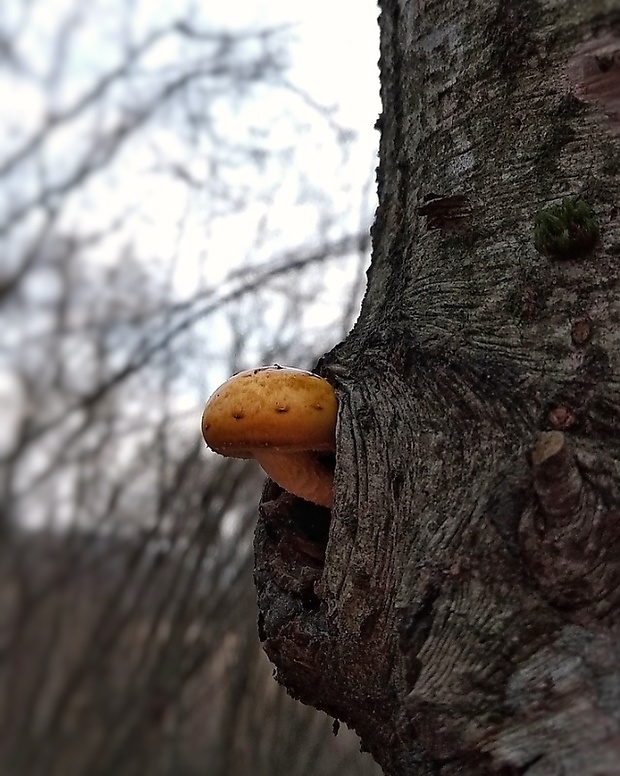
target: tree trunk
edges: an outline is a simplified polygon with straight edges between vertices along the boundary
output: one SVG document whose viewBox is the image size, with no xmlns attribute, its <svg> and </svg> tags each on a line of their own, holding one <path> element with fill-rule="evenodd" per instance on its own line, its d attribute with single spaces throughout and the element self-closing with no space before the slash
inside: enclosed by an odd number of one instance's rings
<svg viewBox="0 0 620 776">
<path fill-rule="evenodd" d="M 255 540 L 260 636 L 281 680 L 293 695 L 347 722 L 388 774 L 510 774 L 582 776 L 620 774 L 620 256 L 620 15 L 617 0 L 383 0 L 380 17 L 382 98 L 379 207 L 373 233 L 374 251 L 362 313 L 350 336 L 323 359 L 317 370 L 336 386 L 340 402 L 333 511 L 329 513 L 267 485 Z"/>
</svg>

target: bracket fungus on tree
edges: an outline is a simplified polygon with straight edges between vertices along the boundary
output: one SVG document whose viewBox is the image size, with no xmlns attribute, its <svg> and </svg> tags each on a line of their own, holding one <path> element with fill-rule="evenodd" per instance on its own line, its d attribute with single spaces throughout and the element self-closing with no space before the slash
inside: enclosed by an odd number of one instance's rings
<svg viewBox="0 0 620 776">
<path fill-rule="evenodd" d="M 308 501 L 331 508 L 333 493 L 333 470 L 325 459 L 335 453 L 335 434 L 338 404 L 334 390 L 326 380 L 307 371 L 275 365 L 248 370 L 236 374 L 217 389 L 207 402 L 202 417 L 202 432 L 208 446 L 221 455 L 238 458 L 255 458 L 271 478 L 287 491 Z"/>
</svg>

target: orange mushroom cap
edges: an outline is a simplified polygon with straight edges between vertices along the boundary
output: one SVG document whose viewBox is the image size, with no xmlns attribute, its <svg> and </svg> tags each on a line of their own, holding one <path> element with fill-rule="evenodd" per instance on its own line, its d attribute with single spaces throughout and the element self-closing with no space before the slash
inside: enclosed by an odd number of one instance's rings
<svg viewBox="0 0 620 776">
<path fill-rule="evenodd" d="M 267 366 L 241 372 L 232 377 L 216 390 L 206 404 L 202 418 L 203 435 L 209 447 L 220 454 L 241 458 L 254 457 L 254 450 L 269 448 L 283 452 L 310 451 L 328 453 L 334 451 L 337 410 L 337 400 L 332 387 L 327 381 L 309 372 L 287 367 Z"/>
<path fill-rule="evenodd" d="M 335 447 L 335 434 L 338 406 L 334 390 L 327 381 L 309 372 L 275 365 L 244 371 L 234 376 L 217 389 L 206 404 L 202 418 L 202 430 L 205 441 L 212 450 L 225 456 L 240 458 L 255 458 L 271 478 L 288 491 L 303 498 L 328 507 L 332 506 L 333 472 L 321 461 L 320 454 L 334 453 Z"/>
</svg>

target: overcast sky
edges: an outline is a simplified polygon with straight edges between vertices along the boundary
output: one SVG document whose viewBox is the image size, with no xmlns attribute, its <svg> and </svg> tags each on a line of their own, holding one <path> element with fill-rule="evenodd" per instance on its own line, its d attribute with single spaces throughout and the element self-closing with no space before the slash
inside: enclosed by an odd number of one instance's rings
<svg viewBox="0 0 620 776">
<path fill-rule="evenodd" d="M 206 263 L 211 284 L 250 254 L 259 262 L 312 238 L 318 231 L 316 202 L 303 203 L 302 188 L 325 199 L 334 223 L 322 225 L 328 237 L 355 231 L 374 209 L 374 184 L 369 194 L 361 194 L 373 176 L 378 135 L 373 128 L 379 111 L 377 7 L 372 0 L 315 0 L 311 3 L 293 3 L 280 0 L 237 0 L 221 3 L 196 2 L 196 17 L 230 31 L 285 25 L 291 39 L 289 81 L 300 93 L 258 91 L 238 113 L 230 112 L 229 129 L 244 134 L 249 123 L 264 121 L 277 144 L 279 127 L 294 150 L 290 167 L 254 174 L 255 203 L 249 202 L 244 211 L 213 219 L 209 197 L 194 196 L 190 203 L 187 190 L 155 168 L 161 156 L 196 165 L 199 174 L 202 159 L 186 159 L 192 148 L 183 147 L 170 128 L 160 124 L 139 133 L 117 158 L 67 201 L 60 225 L 69 235 L 107 226 L 118 217 L 132 214 L 124 227 L 92 253 L 99 262 L 115 258 L 130 239 L 138 256 L 154 262 L 174 258 L 176 288 L 179 296 L 190 295 Z M 0 161 L 32 135 L 50 114 L 72 105 L 93 81 L 93 74 L 105 72 L 118 62 L 119 37 L 130 6 L 134 37 L 178 17 L 180 6 L 159 0 L 93 0 L 87 6 L 79 0 L 41 0 L 32 3 L 4 0 L 2 31 L 15 49 L 17 66 L 0 68 Z M 18 166 L 13 178 L 4 178 L 0 190 L 0 217 L 47 180 L 64 175 L 77 155 L 80 139 L 108 117 L 95 115 L 90 124 L 71 123 L 55 132 L 34 164 Z M 313 104 L 331 109 L 330 120 L 356 135 L 343 157 L 329 123 L 304 101 L 306 95 Z M 348 270 L 344 263 L 330 269 L 335 280 L 313 315 L 327 317 L 329 305 L 339 303 L 338 278 Z M 261 202 L 261 185 L 269 194 L 269 236 L 262 254 L 252 244 L 266 209 Z M 13 248 L 17 256 L 28 229 L 28 224 L 7 238 L 3 259 L 9 262 Z M 8 408 L 15 391 L 8 372 L 3 376 L 0 362 L 0 399 Z M 153 53 L 155 66 L 175 57 L 164 44 Z M 74 29 L 66 45 L 58 49 L 58 31 L 65 24 Z M 271 123 L 285 99 L 290 120 Z M 55 56 L 63 66 L 62 78 L 49 73 Z"/>
</svg>

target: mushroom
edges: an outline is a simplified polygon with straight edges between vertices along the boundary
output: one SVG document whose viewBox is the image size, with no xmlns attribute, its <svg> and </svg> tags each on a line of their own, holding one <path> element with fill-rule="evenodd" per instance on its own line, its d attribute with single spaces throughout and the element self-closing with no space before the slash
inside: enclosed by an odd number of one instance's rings
<svg viewBox="0 0 620 776">
<path fill-rule="evenodd" d="M 308 501 L 332 508 L 333 472 L 321 457 L 335 452 L 335 431 L 338 405 L 334 390 L 326 380 L 306 371 L 275 365 L 244 371 L 235 375 L 217 389 L 207 402 L 202 417 L 202 432 L 207 445 L 216 452 L 225 456 L 256 459 L 268 475 L 285 490 Z"/>
</svg>

